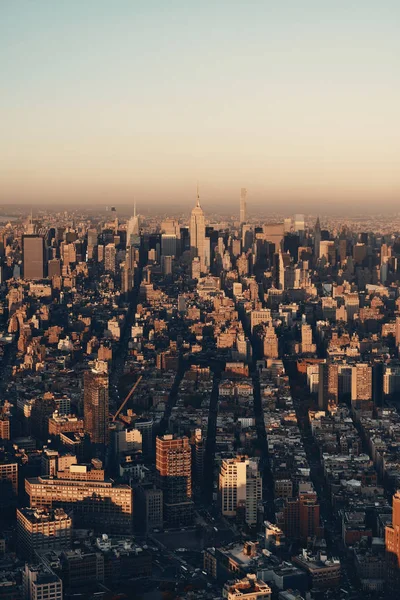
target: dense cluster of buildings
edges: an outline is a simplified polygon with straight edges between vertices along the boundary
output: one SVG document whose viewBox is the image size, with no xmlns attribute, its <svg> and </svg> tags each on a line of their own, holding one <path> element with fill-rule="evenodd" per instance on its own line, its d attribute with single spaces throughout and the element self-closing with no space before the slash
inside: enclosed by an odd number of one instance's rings
<svg viewBox="0 0 400 600">
<path fill-rule="evenodd" d="M 172 532 L 204 530 L 204 555 L 190 566 L 171 550 L 178 595 L 191 576 L 190 598 L 307 599 L 323 594 L 357 598 L 357 590 L 390 595 L 400 580 L 399 514 L 400 356 L 399 236 L 384 229 L 366 232 L 332 223 L 324 230 L 319 219 L 308 223 L 301 215 L 260 225 L 247 217 L 247 190 L 240 190 L 240 220 L 209 221 L 198 199 L 187 223 L 175 218 L 142 218 L 136 213 L 125 221 L 113 209 L 105 215 L 46 213 L 4 225 L 0 239 L 0 506 L 7 535 L 0 540 L 0 600 L 71 598 L 79 588 L 89 597 L 106 591 L 126 593 L 126 581 L 144 579 L 156 582 L 160 569 L 149 546 Z M 236 539 L 224 539 L 220 527 Z"/>
</svg>

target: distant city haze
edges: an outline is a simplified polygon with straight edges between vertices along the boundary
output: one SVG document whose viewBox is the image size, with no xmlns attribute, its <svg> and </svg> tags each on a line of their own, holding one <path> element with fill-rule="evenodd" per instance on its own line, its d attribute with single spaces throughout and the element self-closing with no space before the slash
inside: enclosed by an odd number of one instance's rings
<svg viewBox="0 0 400 600">
<path fill-rule="evenodd" d="M 135 196 L 140 207 L 155 205 L 194 207 L 198 180 L 203 210 L 220 205 L 239 212 L 240 187 L 248 188 L 247 213 L 257 206 L 297 207 L 299 211 L 362 207 L 365 211 L 397 207 L 400 196 L 400 38 L 398 31 L 400 4 L 392 0 L 325 3 L 317 0 L 191 2 L 176 1 L 94 0 L 58 2 L 47 0 L 3 0 L 0 4 L 0 68 L 1 74 L 0 203 L 126 204 Z"/>
</svg>

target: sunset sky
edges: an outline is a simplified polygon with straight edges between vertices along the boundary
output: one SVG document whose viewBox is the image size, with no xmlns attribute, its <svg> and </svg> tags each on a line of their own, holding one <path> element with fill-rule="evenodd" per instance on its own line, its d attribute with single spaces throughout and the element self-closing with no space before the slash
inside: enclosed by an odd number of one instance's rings
<svg viewBox="0 0 400 600">
<path fill-rule="evenodd" d="M 398 203 L 400 196 L 400 3 L 395 0 L 336 0 L 227 1 L 125 0 L 4 0 L 0 1 L 0 88 L 1 124 L 0 147 L 0 202 L 126 202 L 134 195 L 139 203 L 194 202 L 197 179 L 205 203 L 238 201 L 241 185 L 249 189 L 249 203 L 319 203 L 325 207 L 330 203 Z"/>
</svg>

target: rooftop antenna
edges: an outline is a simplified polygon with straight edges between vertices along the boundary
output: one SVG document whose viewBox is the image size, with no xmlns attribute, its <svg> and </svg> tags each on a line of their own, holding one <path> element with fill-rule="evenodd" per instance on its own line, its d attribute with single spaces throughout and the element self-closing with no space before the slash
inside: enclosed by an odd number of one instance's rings
<svg viewBox="0 0 400 600">
<path fill-rule="evenodd" d="M 136 201 L 134 198 L 134 217 L 136 217 Z"/>
<path fill-rule="evenodd" d="M 199 184 L 197 180 L 197 206 L 200 206 L 199 199 Z"/>
</svg>

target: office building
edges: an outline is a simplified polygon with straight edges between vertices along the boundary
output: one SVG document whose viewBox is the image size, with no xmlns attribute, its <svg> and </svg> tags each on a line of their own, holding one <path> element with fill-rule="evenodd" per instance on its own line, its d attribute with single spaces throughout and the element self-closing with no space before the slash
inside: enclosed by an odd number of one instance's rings
<svg viewBox="0 0 400 600">
<path fill-rule="evenodd" d="M 266 241 L 274 245 L 274 252 L 280 252 L 284 237 L 284 223 L 275 223 L 273 224 L 267 224 L 263 226 L 263 236 Z"/>
<path fill-rule="evenodd" d="M 54 277 L 55 276 L 60 276 L 61 274 L 61 263 L 60 259 L 56 258 L 54 258 L 48 261 L 48 278 L 50 279 Z"/>
<path fill-rule="evenodd" d="M 93 528 L 97 531 L 121 533 L 131 532 L 132 523 L 132 509 L 133 503 L 131 486 L 125 485 L 115 485 L 112 481 L 104 480 L 89 479 L 91 471 L 74 472 L 71 466 L 69 471 L 64 471 L 61 478 L 42 477 L 26 478 L 25 483 L 25 489 L 30 501 L 30 507 L 43 509 L 48 508 L 63 508 L 67 513 L 73 510 L 74 526 Z"/>
<path fill-rule="evenodd" d="M 197 195 L 197 202 L 191 213 L 190 226 L 190 246 L 192 259 L 198 256 L 200 263 L 200 269 L 201 273 L 205 273 L 205 225 L 204 214 L 199 201 L 199 195 Z"/>
<path fill-rule="evenodd" d="M 240 224 L 242 224 L 246 222 L 247 214 L 246 216 L 247 202 L 247 189 L 245 188 L 241 188 L 240 201 Z"/>
<path fill-rule="evenodd" d="M 27 559 L 33 559 L 36 551 L 47 550 L 66 549 L 70 548 L 72 541 L 72 517 L 61 508 L 51 509 L 25 508 L 17 509 L 17 528 L 18 552 Z"/>
<path fill-rule="evenodd" d="M 164 511 L 164 518 L 168 526 L 177 526 L 190 525 L 193 520 L 192 485 L 191 462 L 191 449 L 188 437 L 179 438 L 172 435 L 163 435 L 156 438 L 156 463 L 158 487 L 163 491 Z"/>
<path fill-rule="evenodd" d="M 172 274 L 173 257 L 172 256 L 162 255 L 161 260 L 162 272 L 164 276 L 167 276 Z"/>
<path fill-rule="evenodd" d="M 177 236 L 172 234 L 161 234 L 161 255 L 166 256 L 177 257 Z"/>
<path fill-rule="evenodd" d="M 84 373 L 84 422 L 85 432 L 89 434 L 91 442 L 95 444 L 107 444 L 109 439 L 108 419 L 109 417 L 109 383 L 108 374 L 94 369 Z"/>
<path fill-rule="evenodd" d="M 244 512 L 244 519 L 248 526 L 255 526 L 257 523 L 257 517 L 258 505 L 262 499 L 262 479 L 256 461 L 243 456 L 229 459 L 224 459 L 221 464 L 219 478 L 219 491 L 222 515 L 229 517 L 236 517 L 239 511 Z"/>
<path fill-rule="evenodd" d="M 321 233 L 321 229 L 319 217 L 318 217 L 315 225 L 314 232 L 314 256 L 317 260 L 320 256 Z"/>
<path fill-rule="evenodd" d="M 336 262 L 336 253 L 335 242 L 330 240 L 324 240 L 320 241 L 320 245 L 319 258 L 325 260 L 327 264 L 332 265 L 330 266 L 335 266 Z"/>
<path fill-rule="evenodd" d="M 127 229 L 127 246 L 131 246 L 137 243 L 137 239 L 140 233 L 140 219 L 136 212 L 136 202 L 134 202 L 134 215 L 129 219 Z"/>
<path fill-rule="evenodd" d="M 151 483 L 144 483 L 135 488 L 135 506 L 136 526 L 138 531 L 149 533 L 156 529 L 161 530 L 163 527 L 163 491 Z"/>
<path fill-rule="evenodd" d="M 44 237 L 37 235 L 27 235 L 22 236 L 23 267 L 23 275 L 25 280 L 37 280 L 45 278 L 45 250 Z"/>
</svg>

